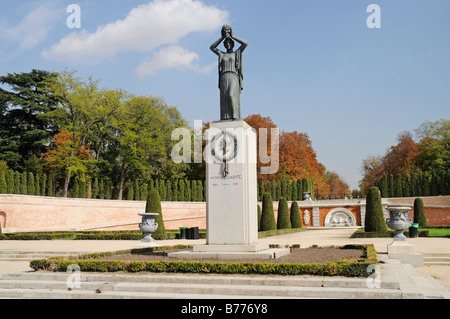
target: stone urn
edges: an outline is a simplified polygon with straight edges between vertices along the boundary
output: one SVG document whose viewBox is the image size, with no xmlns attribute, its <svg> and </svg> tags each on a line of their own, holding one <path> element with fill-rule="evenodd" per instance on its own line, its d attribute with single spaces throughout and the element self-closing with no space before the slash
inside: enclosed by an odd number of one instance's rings
<svg viewBox="0 0 450 319">
<path fill-rule="evenodd" d="M 303 192 L 303 200 L 306 201 L 311 201 L 310 192 Z"/>
<path fill-rule="evenodd" d="M 139 213 L 138 215 L 142 216 L 142 223 L 139 224 L 139 228 L 141 232 L 145 235 L 141 242 L 146 243 L 152 243 L 156 240 L 152 238 L 151 234 L 157 230 L 158 226 L 158 225 L 155 220 L 155 216 L 160 215 L 157 213 Z"/>
<path fill-rule="evenodd" d="M 386 219 L 386 223 L 389 228 L 395 230 L 394 241 L 406 241 L 406 237 L 402 232 L 407 229 L 411 226 L 412 222 L 411 218 L 408 218 L 408 211 L 412 209 L 409 207 L 386 207 L 389 212 L 389 218 Z"/>
</svg>

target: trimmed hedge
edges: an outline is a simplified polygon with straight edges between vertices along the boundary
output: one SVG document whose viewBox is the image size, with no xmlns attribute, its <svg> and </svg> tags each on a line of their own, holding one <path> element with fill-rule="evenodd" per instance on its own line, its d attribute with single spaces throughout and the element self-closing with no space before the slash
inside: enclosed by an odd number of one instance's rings
<svg viewBox="0 0 450 319">
<path fill-rule="evenodd" d="M 44 232 L 16 233 L 0 234 L 0 240 L 59 240 L 63 239 L 70 240 L 141 240 L 144 235 L 138 231 L 115 231 L 111 232 L 101 231 L 90 231 L 86 232 Z M 166 233 L 162 235 L 154 234 L 152 236 L 155 240 L 168 239 L 179 239 L 179 230 L 166 230 Z M 206 238 L 206 230 L 200 230 L 199 232 L 200 238 Z"/>
<path fill-rule="evenodd" d="M 378 238 L 393 237 L 395 233 L 395 231 L 391 230 L 389 230 L 385 232 L 365 232 L 363 228 L 361 228 L 354 232 L 351 236 L 351 238 Z M 420 237 L 428 237 L 429 231 L 427 230 L 420 230 L 419 228 L 418 235 Z M 405 229 L 404 233 L 406 237 L 409 237 L 409 231 Z"/>
<path fill-rule="evenodd" d="M 205 273 L 228 274 L 250 274 L 269 275 L 273 274 L 284 275 L 308 275 L 331 276 L 362 277 L 367 277 L 371 274 L 367 271 L 370 264 L 377 263 L 376 252 L 373 245 L 345 245 L 342 249 L 364 249 L 366 258 L 354 260 L 342 260 L 320 264 L 320 263 L 301 264 L 287 263 L 238 263 L 216 262 L 162 261 L 130 261 L 108 260 L 78 259 L 54 258 L 48 259 L 34 260 L 30 262 L 30 267 L 35 270 L 60 271 L 64 272 L 70 265 L 75 264 L 79 266 L 81 271 L 90 272 L 115 272 L 119 271 L 134 272 L 140 272 L 144 271 L 151 272 L 178 273 Z M 100 254 L 91 254 L 78 257 L 94 258 Z"/>
<path fill-rule="evenodd" d="M 381 200 L 380 192 L 377 187 L 371 187 L 368 192 L 366 199 L 365 229 L 366 232 L 370 232 L 385 233 L 387 230 L 386 222 L 385 222 Z"/>
</svg>

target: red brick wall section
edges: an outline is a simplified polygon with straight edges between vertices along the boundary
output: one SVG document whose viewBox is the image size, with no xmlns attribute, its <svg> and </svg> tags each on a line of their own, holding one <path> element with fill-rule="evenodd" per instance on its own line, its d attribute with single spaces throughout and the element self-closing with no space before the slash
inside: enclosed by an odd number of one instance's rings
<svg viewBox="0 0 450 319">
<path fill-rule="evenodd" d="M 427 220 L 429 226 L 450 226 L 450 196 L 434 196 L 432 197 L 421 197 L 424 203 L 425 209 L 425 213 Z M 388 198 L 389 206 L 395 206 L 397 205 L 414 207 L 414 203 L 415 197 L 410 197 L 406 198 Z M 408 216 L 413 219 L 413 209 L 409 211 Z"/>
</svg>

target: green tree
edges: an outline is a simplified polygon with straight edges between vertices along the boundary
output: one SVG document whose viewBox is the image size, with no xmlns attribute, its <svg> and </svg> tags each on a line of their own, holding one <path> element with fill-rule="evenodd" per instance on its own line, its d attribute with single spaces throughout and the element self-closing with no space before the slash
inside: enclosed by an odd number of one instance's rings
<svg viewBox="0 0 450 319">
<path fill-rule="evenodd" d="M 12 170 L 7 170 L 5 178 L 6 178 L 7 189 L 7 193 L 10 194 L 14 194 L 15 187 L 14 180 L 14 171 Z"/>
<path fill-rule="evenodd" d="M 278 229 L 277 228 L 277 223 L 276 223 L 274 214 L 272 196 L 268 193 L 263 194 L 262 210 L 261 223 L 260 227 L 261 231 L 274 230 Z"/>
<path fill-rule="evenodd" d="M 290 217 L 291 223 L 292 228 L 300 228 L 302 227 L 302 223 L 300 213 L 299 207 L 297 201 L 293 201 L 291 205 L 290 213 Z"/>
<path fill-rule="evenodd" d="M 387 231 L 387 227 L 384 218 L 380 192 L 377 187 L 373 186 L 369 190 L 366 197 L 366 203 L 365 226 L 365 232 L 378 232 L 382 233 Z"/>
<path fill-rule="evenodd" d="M 188 180 L 183 181 L 185 182 L 185 193 L 184 200 L 187 201 L 191 201 L 191 197 L 192 193 L 191 190 L 190 181 Z"/>
<path fill-rule="evenodd" d="M 46 196 L 47 188 L 47 174 L 44 173 L 42 176 L 41 191 L 41 196 Z"/>
<path fill-rule="evenodd" d="M 278 208 L 277 229 L 285 229 L 292 228 L 291 224 L 289 211 L 287 199 L 283 197 L 279 200 L 278 207 Z"/>
<path fill-rule="evenodd" d="M 258 231 L 261 231 L 261 219 L 262 215 L 261 208 L 259 204 L 257 204 L 257 208 L 258 220 Z"/>
<path fill-rule="evenodd" d="M 416 173 L 412 173 L 411 175 L 410 188 L 410 196 L 416 196 L 418 195 L 417 186 L 417 177 Z"/>
<path fill-rule="evenodd" d="M 58 129 L 57 125 L 50 120 L 42 117 L 46 113 L 55 109 L 56 105 L 56 101 L 50 96 L 44 92 L 45 85 L 47 78 L 55 78 L 58 74 L 34 69 L 30 72 L 26 73 L 9 73 L 4 76 L 0 76 L 0 115 L 0 159 L 6 160 L 11 169 L 22 171 L 25 169 L 25 161 L 31 157 L 39 157 L 45 150 L 46 146 Z"/>
<path fill-rule="evenodd" d="M 121 101 L 124 96 L 123 90 L 107 90 L 99 88 L 99 82 L 90 78 L 86 81 L 76 78 L 74 72 L 65 71 L 60 73 L 55 77 L 46 77 L 44 91 L 59 103 L 53 111 L 46 112 L 44 118 L 53 120 L 63 129 L 70 133 L 72 146 L 69 158 L 76 159 L 76 155 L 82 147 L 89 149 L 88 137 L 92 134 L 93 128 L 100 123 L 105 123 L 118 108 L 122 105 Z M 63 190 L 63 197 L 67 196 L 68 189 L 72 174 L 78 169 L 82 169 L 82 166 L 77 165 L 69 166 L 65 171 L 65 180 Z"/>
<path fill-rule="evenodd" d="M 389 197 L 388 188 L 388 183 L 387 176 L 388 175 L 384 174 L 381 179 L 381 183 L 380 187 L 381 197 L 383 198 L 387 198 Z"/>
<path fill-rule="evenodd" d="M 172 201 L 173 196 L 172 185 L 171 181 L 169 179 L 166 184 L 166 200 L 168 201 Z"/>
<path fill-rule="evenodd" d="M 7 185 L 6 178 L 5 174 L 0 174 L 0 194 L 6 194 L 7 192 Z"/>
<path fill-rule="evenodd" d="M 97 199 L 97 198 L 99 195 L 99 181 L 97 177 L 95 177 L 94 180 L 92 191 L 92 198 Z"/>
<path fill-rule="evenodd" d="M 409 174 L 405 174 L 404 176 L 403 191 L 403 196 L 406 197 L 410 197 L 411 195 L 410 187 L 411 183 L 410 176 Z"/>
<path fill-rule="evenodd" d="M 403 186 L 402 181 L 401 174 L 398 174 L 396 178 L 395 191 L 395 196 L 398 197 L 403 197 Z"/>
<path fill-rule="evenodd" d="M 178 182 L 179 186 L 178 199 L 180 201 L 185 201 L 185 181 L 183 179 L 179 179 Z"/>
<path fill-rule="evenodd" d="M 388 194 L 390 198 L 395 197 L 395 190 L 394 181 L 394 177 L 391 173 L 389 176 L 388 190 Z"/>
<path fill-rule="evenodd" d="M 425 210 L 423 202 L 424 201 L 420 198 L 416 198 L 414 202 L 414 220 L 413 218 L 414 223 L 418 223 L 420 227 L 426 227 L 428 226 L 427 219 L 425 214 Z"/>
<path fill-rule="evenodd" d="M 20 194 L 27 195 L 28 193 L 28 185 L 27 176 L 27 172 L 23 172 L 21 175 L 21 189 Z"/>
<path fill-rule="evenodd" d="M 15 171 L 14 174 L 14 194 L 21 194 L 21 174 L 17 171 Z"/>
<path fill-rule="evenodd" d="M 297 201 L 298 199 L 298 198 L 297 181 L 293 180 L 291 184 L 292 188 L 292 192 L 291 190 L 292 196 L 292 201 Z"/>
<path fill-rule="evenodd" d="M 162 207 L 161 206 L 161 200 L 158 191 L 154 190 L 153 190 L 148 193 L 145 212 L 150 213 L 157 213 L 160 215 L 155 216 L 155 221 L 158 225 L 158 226 L 157 230 L 153 233 L 154 238 L 162 239 L 166 239 L 167 236 L 163 219 Z"/>
</svg>

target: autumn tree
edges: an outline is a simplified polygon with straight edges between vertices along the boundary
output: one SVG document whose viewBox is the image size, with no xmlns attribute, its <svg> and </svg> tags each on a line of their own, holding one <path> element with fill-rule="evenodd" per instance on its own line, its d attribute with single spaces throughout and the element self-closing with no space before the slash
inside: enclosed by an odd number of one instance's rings
<svg viewBox="0 0 450 319">
<path fill-rule="evenodd" d="M 73 140 L 73 134 L 61 128 L 61 131 L 53 138 L 51 146 L 47 148 L 47 152 L 43 153 L 44 163 L 46 169 L 51 175 L 59 171 L 63 171 L 67 177 L 73 174 L 79 173 L 84 174 L 88 172 L 89 163 L 92 163 L 92 159 L 91 150 L 89 149 L 89 145 L 80 145 L 80 139 L 77 135 Z M 64 195 L 67 196 L 67 189 Z"/>
<path fill-rule="evenodd" d="M 350 186 L 344 181 L 342 179 L 337 173 L 327 171 L 326 173 L 327 181 L 330 187 L 329 197 L 332 198 L 345 198 L 345 196 L 349 195 L 350 191 Z"/>
<path fill-rule="evenodd" d="M 272 147 L 274 144 L 275 148 L 278 144 L 278 140 L 277 136 L 272 133 L 278 132 L 278 129 L 270 117 L 264 117 L 259 114 L 251 114 L 243 120 L 248 124 L 255 129 L 257 137 L 257 172 L 259 180 L 266 181 L 273 178 L 272 174 L 264 174 L 260 169 L 274 164 L 279 166 L 279 163 L 271 163 L 270 160 L 277 161 L 280 159 L 276 158 L 272 158 L 272 154 L 276 154 L 272 152 Z"/>
<path fill-rule="evenodd" d="M 317 188 L 321 190 L 323 194 L 328 194 L 329 188 L 325 173 L 325 167 L 317 161 L 316 153 L 313 148 L 311 141 L 306 133 L 290 132 L 284 132 L 284 130 L 280 136 L 280 169 L 277 175 L 279 179 L 286 175 L 291 179 L 297 179 L 306 178 L 310 179 Z"/>
</svg>

